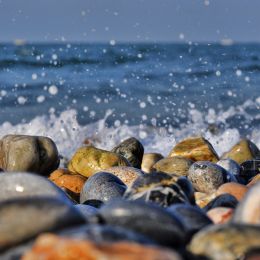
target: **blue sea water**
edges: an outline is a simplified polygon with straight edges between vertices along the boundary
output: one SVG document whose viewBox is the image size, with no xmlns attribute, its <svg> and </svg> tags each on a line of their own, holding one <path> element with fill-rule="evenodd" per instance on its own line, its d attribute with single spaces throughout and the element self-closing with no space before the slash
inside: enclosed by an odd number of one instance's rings
<svg viewBox="0 0 260 260">
<path fill-rule="evenodd" d="M 0 135 L 16 132 L 31 134 L 47 134 L 59 142 L 62 150 L 73 149 L 69 143 L 65 145 L 65 140 L 78 143 L 88 138 L 104 147 L 112 146 L 113 142 L 103 141 L 108 139 L 123 138 L 133 134 L 142 139 L 150 150 L 167 150 L 168 139 L 182 138 L 188 135 L 201 134 L 211 137 L 216 134 L 219 138 L 215 140 L 216 145 L 227 142 L 232 143 L 243 135 L 253 139 L 259 146 L 260 140 L 260 44 L 235 44 L 228 46 L 217 44 L 151 44 L 83 44 L 67 43 L 65 44 L 27 44 L 19 46 L 12 44 L 0 44 Z M 167 136 L 164 149 L 159 142 Z M 159 138 L 155 137 L 159 130 Z M 220 152 L 224 151 L 219 147 Z"/>
</svg>

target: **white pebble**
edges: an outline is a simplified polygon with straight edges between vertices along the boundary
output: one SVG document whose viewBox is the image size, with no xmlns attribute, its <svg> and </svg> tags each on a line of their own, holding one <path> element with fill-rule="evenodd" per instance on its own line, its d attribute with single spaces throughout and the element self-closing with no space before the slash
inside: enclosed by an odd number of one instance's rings
<svg viewBox="0 0 260 260">
<path fill-rule="evenodd" d="M 53 85 L 51 85 L 48 90 L 51 95 L 56 95 L 58 93 L 58 89 L 57 86 Z"/>
</svg>

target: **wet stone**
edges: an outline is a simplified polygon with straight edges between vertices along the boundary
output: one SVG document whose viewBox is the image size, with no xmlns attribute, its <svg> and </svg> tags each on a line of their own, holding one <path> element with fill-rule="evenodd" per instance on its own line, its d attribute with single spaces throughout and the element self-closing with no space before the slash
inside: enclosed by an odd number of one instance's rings
<svg viewBox="0 0 260 260">
<path fill-rule="evenodd" d="M 82 215 L 87 221 L 89 217 L 96 214 L 98 212 L 97 208 L 93 207 L 93 206 L 81 204 L 76 204 L 78 205 L 74 205 L 74 206 Z"/>
<path fill-rule="evenodd" d="M 208 211 L 214 208 L 219 207 L 224 207 L 231 208 L 235 209 L 238 204 L 238 200 L 233 196 L 229 194 L 223 194 L 218 196 L 207 204 L 203 209 L 203 210 Z"/>
<path fill-rule="evenodd" d="M 0 203 L 0 250 L 2 250 L 32 238 L 42 232 L 47 232 L 57 230 L 66 227 L 85 223 L 85 221 L 81 214 L 73 206 L 63 202 L 63 201 L 55 198 L 41 197 L 35 198 L 18 198 L 6 201 Z"/>
<path fill-rule="evenodd" d="M 93 146 L 85 146 L 87 147 L 83 147 L 79 148 L 73 156 L 69 163 L 68 168 L 71 172 L 77 173 L 82 175 L 86 177 L 89 177 L 93 175 L 98 172 L 102 171 L 108 168 L 115 166 L 129 166 L 129 162 L 122 156 L 116 153 L 111 152 L 99 149 Z"/>
<path fill-rule="evenodd" d="M 253 178 L 258 174 L 260 173 L 260 160 L 249 160 L 244 162 L 240 165 L 242 170 L 239 176 L 244 180 L 246 184 Z"/>
<path fill-rule="evenodd" d="M 244 196 L 248 190 L 248 188 L 244 185 L 237 183 L 229 182 L 231 183 L 226 183 L 220 186 L 218 189 L 216 194 L 219 195 L 221 195 L 227 193 L 234 196 L 239 202 Z"/>
<path fill-rule="evenodd" d="M 258 182 L 250 188 L 246 194 L 237 207 L 234 214 L 233 221 L 233 222 L 260 225 L 260 182 Z"/>
<path fill-rule="evenodd" d="M 205 207 L 209 202 L 216 198 L 216 192 L 209 194 L 204 193 L 200 192 L 196 192 L 194 193 L 195 197 L 196 205 L 200 207 L 201 208 Z"/>
<path fill-rule="evenodd" d="M 113 152 L 117 153 L 125 157 L 133 167 L 138 168 L 140 169 L 141 167 L 144 151 L 144 148 L 140 141 L 133 137 L 130 138 L 124 141 L 117 146 L 112 149 L 112 153 Z"/>
<path fill-rule="evenodd" d="M 226 182 L 235 180 L 232 177 L 225 169 L 220 166 L 215 164 L 208 161 L 198 161 L 193 164 L 190 168 L 188 174 L 188 178 L 191 182 L 192 183 L 195 190 L 202 192 L 209 193 L 215 192 L 218 188 L 220 186 Z"/>
<path fill-rule="evenodd" d="M 122 197 L 126 189 L 125 185 L 119 178 L 114 175 L 110 173 L 104 172 L 99 172 L 89 178 L 84 185 L 80 195 L 80 202 L 82 203 L 88 201 L 93 201 L 91 200 L 97 201 L 106 202 L 112 199 Z"/>
<path fill-rule="evenodd" d="M 255 184 L 260 181 L 260 174 L 257 174 L 256 176 L 251 179 L 251 181 L 247 184 L 247 188 L 248 186 L 249 188 Z"/>
<path fill-rule="evenodd" d="M 231 173 L 237 177 L 240 173 L 241 169 L 240 165 L 235 161 L 231 159 L 222 159 L 218 161 L 217 164 L 222 167 L 227 171 Z"/>
<path fill-rule="evenodd" d="M 191 242 L 188 247 L 190 251 L 194 254 L 198 256 L 202 256 L 207 257 L 207 259 L 221 260 L 225 259 L 226 260 L 242 259 L 249 250 L 260 246 L 260 227 L 258 226 L 243 225 L 233 224 L 226 224 L 224 225 L 214 225 L 207 227 L 194 235 Z"/>
<path fill-rule="evenodd" d="M 155 163 L 160 160 L 164 158 L 163 157 L 161 154 L 157 153 L 145 153 L 143 156 L 142 164 L 141 167 L 142 171 L 145 171 L 143 172 L 149 173 L 153 171 L 153 168 L 152 168 Z"/>
<path fill-rule="evenodd" d="M 189 197 L 193 196 L 189 192 L 187 195 L 184 191 L 191 192 L 188 188 L 185 190 L 182 189 L 180 185 L 178 185 L 177 180 L 173 179 L 172 176 L 162 173 L 152 173 L 148 174 L 145 174 L 137 179 L 127 190 L 124 195 L 124 198 L 128 200 L 138 200 L 155 203 L 161 206 L 166 207 L 176 203 L 190 203 Z"/>
<path fill-rule="evenodd" d="M 25 254 L 22 259 L 24 260 L 41 259 L 71 259 L 71 256 L 79 256 L 80 259 L 127 259 L 136 260 L 143 259 L 156 260 L 160 259 L 169 260 L 182 260 L 177 253 L 171 250 L 157 247 L 146 246 L 133 243 L 122 242 L 110 244 L 96 244 L 91 241 L 78 239 L 76 240 L 60 237 L 50 234 L 44 234 L 39 237 L 36 241 L 32 249 Z"/>
<path fill-rule="evenodd" d="M 33 198 L 45 196 L 48 197 L 58 198 L 64 201 L 70 202 L 66 195 L 63 191 L 50 181 L 43 177 L 34 174 L 26 173 L 2 173 L 0 176 L 1 189 L 0 190 L 0 202 L 11 199 L 24 197 L 27 198 Z"/>
<path fill-rule="evenodd" d="M 243 163 L 244 161 L 251 160 L 255 159 L 260 158 L 260 152 L 258 148 L 254 143 L 247 139 L 243 139 L 241 140 L 227 152 L 222 155 L 221 159 L 225 159 L 227 158 L 232 159 L 238 163 L 239 164 Z"/>
<path fill-rule="evenodd" d="M 207 140 L 202 137 L 192 137 L 183 140 L 177 144 L 176 145 L 172 150 L 169 155 L 169 157 L 179 156 L 187 158 L 193 161 L 207 161 L 216 162 L 220 159 L 219 158 L 216 152 L 212 146 Z"/>
<path fill-rule="evenodd" d="M 182 204 L 178 204 L 168 207 L 167 209 L 180 219 L 182 223 L 185 228 L 185 233 L 187 233 L 188 238 L 190 238 L 197 232 L 203 228 L 209 225 L 213 224 L 213 223 L 207 215 L 199 208 L 194 206 Z"/>
<path fill-rule="evenodd" d="M 123 182 L 128 186 L 132 184 L 138 177 L 143 175 L 144 173 L 139 169 L 133 167 L 125 166 L 116 166 L 118 167 L 113 167 L 106 169 L 106 173 L 107 172 L 114 174 L 116 176 Z"/>
<path fill-rule="evenodd" d="M 47 176 L 53 171 L 58 168 L 59 164 L 59 159 L 58 152 L 57 148 L 55 144 L 51 139 L 47 137 L 37 136 L 15 135 L 8 135 L 3 137 L 0 141 L 0 166 L 4 171 L 17 172 L 15 171 L 24 172 L 33 172 L 42 175 Z"/>
<path fill-rule="evenodd" d="M 168 174 L 173 174 L 179 176 L 187 176 L 189 168 L 193 163 L 194 162 L 186 158 L 182 157 L 174 156 L 176 157 L 170 157 L 162 159 L 157 162 L 153 165 L 153 167 L 155 170 L 160 172 L 164 172 Z"/>
<path fill-rule="evenodd" d="M 184 228 L 180 220 L 174 215 L 160 207 L 153 204 L 150 204 L 138 201 L 132 201 L 116 200 L 102 206 L 99 210 L 97 217 L 98 220 L 105 224 L 113 225 L 123 227 L 132 230 L 150 238 L 161 245 L 172 247 L 178 247 L 184 244 L 186 234 L 184 232 Z"/>
</svg>

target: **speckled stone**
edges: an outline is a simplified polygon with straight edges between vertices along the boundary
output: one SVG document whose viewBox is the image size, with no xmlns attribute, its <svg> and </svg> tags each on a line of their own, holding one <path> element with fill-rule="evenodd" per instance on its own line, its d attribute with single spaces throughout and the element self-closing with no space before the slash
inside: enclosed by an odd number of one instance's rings
<svg viewBox="0 0 260 260">
<path fill-rule="evenodd" d="M 170 157 L 162 159 L 157 162 L 153 165 L 153 167 L 156 171 L 168 173 L 166 174 L 173 174 L 179 176 L 187 176 L 189 168 L 193 163 L 194 162 L 184 157 L 180 157 L 174 156 L 176 157 Z"/>
<path fill-rule="evenodd" d="M 237 223 L 243 223 L 260 225 L 260 182 L 258 182 L 250 188 L 235 210 L 233 221 Z"/>
<path fill-rule="evenodd" d="M 208 211 L 207 212 L 207 216 L 212 220 L 214 224 L 224 224 L 230 221 L 233 215 L 234 210 L 233 208 L 221 207 L 217 207 L 212 209 Z"/>
<path fill-rule="evenodd" d="M 185 228 L 185 232 L 187 235 L 187 239 L 191 238 L 194 234 L 203 228 L 209 225 L 213 224 L 213 223 L 205 213 L 199 208 L 194 206 L 182 204 L 177 204 L 169 207 L 166 209 L 168 210 L 180 219 L 182 223 Z"/>
<path fill-rule="evenodd" d="M 242 259 L 246 252 L 252 248 L 259 247 L 260 243 L 260 227 L 258 226 L 241 225 L 235 224 L 223 225 L 213 225 L 206 228 L 195 234 L 188 248 L 193 254 L 208 257 L 207 259 L 221 260 L 225 259 L 226 260 Z"/>
<path fill-rule="evenodd" d="M 129 162 L 122 156 L 118 154 L 111 152 L 99 149 L 92 146 L 87 146 L 79 149 L 76 152 L 69 163 L 68 168 L 72 172 L 80 174 L 86 177 L 89 177 L 96 173 L 104 170 L 111 167 L 116 166 L 129 166 Z"/>
<path fill-rule="evenodd" d="M 2 202 L 0 202 L 0 250 L 2 250 L 13 245 L 23 242 L 43 232 L 47 232 L 57 230 L 66 227 L 85 223 L 84 219 L 78 211 L 73 206 L 58 199 L 49 197 L 39 197 L 35 198 L 19 198 Z"/>
<path fill-rule="evenodd" d="M 220 186 L 226 182 L 229 181 L 229 174 L 225 169 L 218 165 L 210 162 L 208 161 L 198 161 L 193 164 L 190 168 L 188 172 L 188 178 L 191 182 L 192 183 L 195 190 L 206 193 L 210 193 L 215 192 L 218 188 Z"/>
<path fill-rule="evenodd" d="M 152 202 L 164 207 L 167 207 L 173 204 L 178 203 L 190 203 L 189 197 L 181 187 L 177 182 L 177 179 L 173 179 L 172 176 L 164 173 L 148 173 L 150 174 L 145 174 L 137 178 L 135 182 L 128 188 L 123 197 L 128 200 L 139 201 Z"/>
<path fill-rule="evenodd" d="M 180 220 L 174 215 L 160 207 L 152 204 L 148 204 L 143 202 L 138 201 L 132 201 L 116 200 L 102 206 L 99 210 L 98 216 L 101 222 L 106 224 L 120 226 L 134 231 L 146 236 L 150 238 L 161 245 L 175 247 L 182 245 L 185 240 L 184 228 Z"/>
<path fill-rule="evenodd" d="M 59 162 L 58 150 L 55 144 L 51 139 L 47 137 L 37 136 L 15 135 L 7 135 L 0 140 L 0 167 L 5 171 L 16 172 L 14 171 L 25 172 L 32 172 L 47 176 L 48 175 L 57 168 L 58 168 Z"/>
<path fill-rule="evenodd" d="M 122 259 L 137 260 L 141 259 L 148 260 L 156 260 L 160 259 L 167 260 L 181 260 L 181 257 L 174 251 L 157 247 L 146 246 L 133 243 L 122 242 L 111 244 L 95 244 L 91 241 L 79 239 L 75 240 L 67 238 L 59 237 L 52 234 L 44 234 L 39 237 L 36 241 L 32 249 L 23 256 L 22 260 L 47 259 L 72 259 L 71 256 L 75 256 L 75 259 L 89 259 L 93 260 L 110 259 Z"/>
<path fill-rule="evenodd" d="M 231 183 L 226 183 L 220 186 L 217 191 L 217 195 L 219 195 L 227 193 L 232 195 L 239 201 L 243 198 L 246 193 L 248 189 L 246 186 L 238 183 L 229 182 Z"/>
<path fill-rule="evenodd" d="M 125 185 L 119 178 L 114 175 L 110 173 L 104 172 L 99 172 L 89 178 L 84 185 L 80 195 L 80 202 L 82 203 L 86 201 L 93 201 L 91 200 L 97 201 L 106 202 L 112 199 L 122 197 L 126 189 Z"/>
<path fill-rule="evenodd" d="M 117 153 L 125 157 L 133 167 L 138 168 L 139 168 L 140 170 L 144 152 L 144 148 L 140 141 L 133 137 L 131 137 L 121 143 L 117 146 L 112 149 L 112 153 L 113 152 Z"/>
<path fill-rule="evenodd" d="M 133 167 L 125 166 L 115 166 L 117 167 L 113 167 L 106 169 L 106 173 L 107 172 L 114 174 L 116 176 L 123 182 L 128 186 L 132 184 L 138 177 L 143 175 L 144 173 L 139 169 Z"/>
<path fill-rule="evenodd" d="M 238 201 L 235 197 L 231 195 L 226 193 L 218 196 L 209 202 L 203 209 L 204 211 L 208 211 L 214 208 L 219 207 L 236 208 L 237 204 L 238 206 Z"/>
<path fill-rule="evenodd" d="M 236 176 L 238 176 L 240 174 L 241 168 L 239 164 L 235 161 L 231 159 L 227 159 L 229 158 L 226 159 L 222 159 L 217 162 L 218 166 L 219 165 L 229 172 Z"/>
<path fill-rule="evenodd" d="M 216 152 L 212 146 L 207 140 L 202 137 L 191 137 L 193 138 L 188 138 L 183 140 L 177 144 L 176 145 L 172 150 L 169 155 L 169 157 L 179 156 L 187 158 L 193 161 L 207 161 L 216 162 L 220 159 L 219 158 Z"/>
<path fill-rule="evenodd" d="M 82 190 L 83 186 L 87 179 L 81 175 L 77 174 L 71 174 L 71 172 L 66 169 L 58 169 L 52 173 L 49 178 L 51 181 L 61 188 L 64 188 L 74 193 L 79 198 L 81 190 Z"/>
<path fill-rule="evenodd" d="M 24 198 L 33 198 L 45 196 L 46 197 L 58 198 L 64 201 L 70 202 L 65 193 L 59 188 L 49 180 L 43 177 L 34 174 L 26 173 L 0 173 L 0 181 L 1 185 L 0 192 L 0 202 L 2 202 L 10 199 L 26 197 Z"/>
<path fill-rule="evenodd" d="M 142 171 L 143 171 L 147 173 L 149 173 L 153 171 L 153 169 L 152 168 L 155 163 L 160 160 L 164 158 L 163 157 L 161 154 L 157 153 L 145 153 L 143 156 L 143 158 L 141 167 Z"/>
<path fill-rule="evenodd" d="M 239 175 L 245 182 L 247 185 L 251 180 L 251 179 L 255 177 L 256 175 L 260 173 L 260 160 L 248 160 L 250 161 L 246 161 L 242 163 L 241 164 L 241 171 Z"/>
<path fill-rule="evenodd" d="M 245 161 L 255 159 L 260 158 L 260 152 L 256 145 L 254 143 L 247 139 L 242 139 L 234 146 L 227 152 L 223 154 L 221 158 L 223 159 L 228 158 L 232 159 L 238 163 L 239 164 L 240 164 Z"/>
</svg>

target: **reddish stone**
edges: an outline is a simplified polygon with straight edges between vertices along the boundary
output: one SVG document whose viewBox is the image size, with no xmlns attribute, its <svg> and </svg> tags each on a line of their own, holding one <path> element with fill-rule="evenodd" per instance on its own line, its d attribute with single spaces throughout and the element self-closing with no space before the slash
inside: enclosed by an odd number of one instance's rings
<svg viewBox="0 0 260 260">
<path fill-rule="evenodd" d="M 219 207 L 217 207 L 212 209 L 207 212 L 208 217 L 214 222 L 212 223 L 219 224 L 223 224 L 228 222 L 231 218 L 234 210 L 231 208 Z"/>
</svg>

